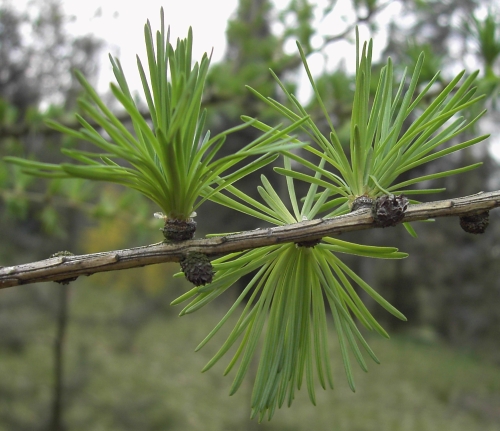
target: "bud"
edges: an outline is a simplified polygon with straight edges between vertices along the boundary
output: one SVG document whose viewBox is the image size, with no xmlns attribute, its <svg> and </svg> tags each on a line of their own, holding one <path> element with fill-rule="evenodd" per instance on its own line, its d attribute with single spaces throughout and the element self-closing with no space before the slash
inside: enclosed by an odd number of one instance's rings
<svg viewBox="0 0 500 431">
<path fill-rule="evenodd" d="M 404 217 L 408 204 L 408 199 L 403 195 L 396 196 L 391 194 L 382 196 L 376 199 L 374 206 L 372 208 L 372 215 L 378 227 L 388 227 L 397 225 Z"/>
<path fill-rule="evenodd" d="M 212 282 L 214 271 L 211 262 L 205 254 L 197 252 L 193 252 L 188 254 L 185 258 L 180 261 L 181 267 L 185 275 L 186 279 L 196 286 L 204 285 Z"/>
<path fill-rule="evenodd" d="M 322 239 L 323 238 L 318 238 L 320 239 L 311 240 L 296 242 L 296 246 L 299 247 L 312 248 L 321 243 Z"/>
<path fill-rule="evenodd" d="M 196 222 L 191 219 L 187 220 L 166 219 L 164 227 L 162 230 L 165 238 L 168 241 L 183 241 L 192 239 L 196 230 Z"/>
<path fill-rule="evenodd" d="M 485 211 L 480 213 L 470 215 L 462 216 L 460 218 L 460 225 L 464 231 L 474 234 L 483 234 L 485 231 L 489 223 L 489 211 Z"/>
</svg>

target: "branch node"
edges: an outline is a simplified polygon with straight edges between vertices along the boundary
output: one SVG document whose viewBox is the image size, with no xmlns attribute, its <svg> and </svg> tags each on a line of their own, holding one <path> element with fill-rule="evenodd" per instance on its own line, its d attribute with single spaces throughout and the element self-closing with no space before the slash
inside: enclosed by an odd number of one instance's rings
<svg viewBox="0 0 500 431">
<path fill-rule="evenodd" d="M 351 212 L 353 212 L 359 209 L 366 208 L 371 209 L 373 205 L 374 201 L 373 199 L 365 195 L 363 195 L 355 198 L 352 204 L 351 208 Z"/>
<path fill-rule="evenodd" d="M 167 241 L 171 241 L 176 242 L 188 240 L 193 239 L 196 229 L 196 222 L 191 218 L 187 220 L 166 219 L 164 227 L 162 229 L 164 236 Z"/>
<path fill-rule="evenodd" d="M 295 243 L 297 247 L 299 247 L 312 248 L 321 243 L 322 239 L 323 238 L 319 238 L 319 239 L 303 241 L 297 242 Z"/>
<path fill-rule="evenodd" d="M 196 286 L 204 285 L 212 282 L 214 271 L 211 262 L 205 254 L 198 252 L 192 252 L 180 261 L 180 265 L 185 275 L 186 279 Z"/>
<path fill-rule="evenodd" d="M 396 196 L 391 194 L 382 196 L 376 199 L 375 203 L 372 208 L 372 215 L 377 226 L 385 228 L 386 227 L 396 226 L 404 218 L 409 202 L 407 198 L 403 195 Z"/>
<path fill-rule="evenodd" d="M 67 257 L 70 256 L 74 256 L 74 254 L 68 251 L 60 251 L 51 255 L 50 258 L 52 258 L 59 257 L 60 261 L 59 263 L 62 264 L 66 262 L 67 262 Z M 79 276 L 75 277 L 70 277 L 59 280 L 54 280 L 55 282 L 60 284 L 63 285 L 67 285 L 71 282 L 76 280 Z"/>
<path fill-rule="evenodd" d="M 469 215 L 461 216 L 459 217 L 460 221 L 460 225 L 465 232 L 473 234 L 483 234 L 488 226 L 489 224 L 489 211 L 486 211 L 478 213 Z"/>
<path fill-rule="evenodd" d="M 54 258 L 59 257 L 58 262 L 57 264 L 59 265 L 64 263 L 67 262 L 67 256 L 74 256 L 74 254 L 68 251 L 58 251 L 60 252 L 53 253 L 50 257 L 50 258 Z"/>
</svg>

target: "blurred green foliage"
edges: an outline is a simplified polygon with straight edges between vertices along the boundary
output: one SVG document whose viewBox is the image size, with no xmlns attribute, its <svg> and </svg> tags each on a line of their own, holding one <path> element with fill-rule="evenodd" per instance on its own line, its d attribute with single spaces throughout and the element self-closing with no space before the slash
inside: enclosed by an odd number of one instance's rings
<svg viewBox="0 0 500 431">
<path fill-rule="evenodd" d="M 224 307 L 214 304 L 188 317 L 178 318 L 167 304 L 182 287 L 169 283 L 169 288 L 145 294 L 141 291 L 146 269 L 133 269 L 124 274 L 100 274 L 75 283 L 70 292 L 71 317 L 67 333 L 64 402 L 66 426 L 69 430 L 227 430 L 253 430 L 257 425 L 249 420 L 248 405 L 252 387 L 250 379 L 246 379 L 238 393 L 228 398 L 231 379 L 221 377 L 225 362 L 201 376 L 200 370 L 217 350 L 217 345 L 209 345 L 195 354 L 192 349 L 225 314 Z M 335 391 L 324 391 L 317 387 L 317 407 L 311 407 L 305 391 L 298 392 L 293 408 L 276 412 L 272 422 L 265 421 L 257 427 L 263 430 L 335 429 L 341 431 L 496 431 L 500 417 L 500 372 L 496 366 L 475 356 L 461 353 L 422 338 L 396 338 L 390 341 L 368 336 L 370 343 L 380 357 L 381 365 L 371 364 L 368 374 L 356 369 L 357 392 L 353 394 L 348 387 L 340 359 L 333 363 Z M 19 351 L 0 346 L 0 430 L 36 429 L 49 406 L 52 368 L 51 341 L 55 324 L 47 317 L 9 312 L 8 305 L 36 291 L 48 299 L 58 286 L 26 286 L 2 293 L 1 317 L 13 323 L 23 322 L 24 337 L 29 342 Z M 176 265 L 158 265 L 166 280 Z M 330 343 L 332 357 L 340 357 L 336 343 Z M 229 327 L 218 334 L 221 340 L 229 334 Z M 118 287 L 126 279 L 130 280 L 126 289 Z M 257 364 L 253 362 L 250 373 L 255 373 Z"/>
</svg>

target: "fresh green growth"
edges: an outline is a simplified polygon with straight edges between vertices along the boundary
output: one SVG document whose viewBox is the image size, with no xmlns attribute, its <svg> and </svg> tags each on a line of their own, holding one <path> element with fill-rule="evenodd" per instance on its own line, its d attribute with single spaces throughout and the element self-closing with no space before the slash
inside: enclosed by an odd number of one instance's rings
<svg viewBox="0 0 500 431">
<path fill-rule="evenodd" d="M 355 244 L 333 238 L 324 238 L 320 244 L 290 244 L 276 245 L 229 255 L 212 261 L 216 274 L 211 285 L 194 288 L 176 300 L 174 304 L 193 298 L 180 315 L 194 312 L 222 294 L 244 275 L 255 273 L 250 282 L 221 321 L 198 346 L 197 351 L 210 340 L 237 309 L 242 313 L 227 340 L 203 370 L 208 370 L 240 339 L 239 345 L 224 374 L 229 373 L 239 360 L 239 365 L 230 394 L 235 393 L 241 384 L 264 332 L 262 349 L 251 402 L 252 416 L 262 420 L 266 414 L 270 420 L 276 408 L 286 403 L 290 406 L 294 398 L 295 389 L 301 389 L 304 378 L 311 401 L 315 405 L 315 375 L 323 388 L 334 386 L 328 349 L 327 307 L 331 310 L 349 386 L 355 391 L 349 356 L 351 352 L 361 368 L 368 371 L 362 351 L 378 363 L 377 358 L 357 328 L 353 316 L 366 328 L 388 338 L 388 334 L 374 318 L 356 293 L 354 285 L 358 285 L 384 308 L 398 318 L 406 320 L 404 316 L 386 301 L 337 257 L 337 253 L 388 259 L 398 259 L 408 256 L 392 247 L 375 247 Z M 218 202 L 277 225 L 285 225 L 315 218 L 319 210 L 330 194 L 330 189 L 325 189 L 316 200 L 313 200 L 319 186 L 313 182 L 300 209 L 296 196 L 293 179 L 287 176 L 287 185 L 292 208 L 290 212 L 266 177 L 262 175 L 262 185 L 257 188 L 266 205 L 253 199 L 231 186 L 226 190 L 234 196 L 217 197 Z M 290 170 L 290 158 L 284 158 L 284 168 Z M 238 306 L 246 302 L 243 311 Z M 316 173 L 315 178 L 319 180 L 320 174 Z"/>
<path fill-rule="evenodd" d="M 246 303 L 236 324 L 226 341 L 204 369 L 210 369 L 239 339 L 239 346 L 224 373 L 228 373 L 239 363 L 231 393 L 239 389 L 264 332 L 257 374 L 251 401 L 252 417 L 272 417 L 277 407 L 292 403 L 295 389 L 301 389 L 304 378 L 311 401 L 315 403 L 314 381 L 316 376 L 323 388 L 333 387 L 327 344 L 327 305 L 331 312 L 349 385 L 355 391 L 349 355 L 353 355 L 362 369 L 368 370 L 362 352 L 379 362 L 357 328 L 353 316 L 366 328 L 388 338 L 387 333 L 373 317 L 357 295 L 354 284 L 360 287 L 389 312 L 401 319 L 406 319 L 336 256 L 337 252 L 377 258 L 402 258 L 407 256 L 393 248 L 364 246 L 324 237 L 322 242 L 277 245 L 229 255 L 212 262 L 216 273 L 212 284 L 195 288 L 178 298 L 174 304 L 192 299 L 180 314 L 193 313 L 219 296 L 244 275 L 254 274 L 253 278 L 222 320 L 199 345 L 198 350 L 211 339 L 242 303 Z M 317 90 L 300 45 L 299 50 L 317 100 L 329 124 L 330 136 L 326 138 L 298 101 L 275 75 L 276 80 L 286 95 L 294 110 L 251 89 L 255 95 L 293 122 L 304 120 L 301 128 L 317 146 L 304 146 L 306 150 L 319 157 L 319 163 L 313 163 L 292 152 L 285 152 L 284 167 L 276 167 L 275 172 L 285 175 L 292 208 L 290 212 L 265 176 L 261 177 L 263 186 L 258 188 L 265 205 L 251 198 L 232 186 L 213 198 L 219 203 L 277 225 L 293 224 L 325 213 L 329 217 L 348 212 L 356 198 L 363 196 L 373 199 L 388 194 L 421 194 L 438 192 L 444 189 L 406 189 L 410 185 L 467 171 L 480 165 L 479 163 L 457 169 L 419 177 L 394 184 L 397 177 L 408 170 L 484 140 L 485 135 L 465 142 L 438 149 L 475 123 L 482 113 L 471 121 L 455 117 L 458 112 L 477 102 L 472 85 L 477 73 L 473 74 L 458 88 L 463 72 L 454 79 L 422 111 L 420 107 L 438 75 L 425 86 L 418 96 L 414 96 L 423 62 L 421 54 L 406 90 L 405 74 L 395 90 L 392 64 L 390 59 L 382 70 L 376 93 L 372 102 L 370 92 L 372 43 L 364 44 L 361 54 L 358 40 L 356 84 L 348 151 L 344 150 Z M 293 182 L 294 178 L 309 183 L 309 190 L 300 208 Z M 247 117 L 242 117 L 266 133 L 277 134 L 270 126 Z M 291 160 L 314 171 L 312 176 L 292 169 Z M 403 127 L 416 111 L 420 112 L 411 124 Z M 415 234 L 411 226 L 407 225 L 408 232 Z M 327 163 L 332 169 L 325 169 Z"/>
<path fill-rule="evenodd" d="M 321 186 L 331 190 L 331 199 L 321 208 L 331 210 L 327 216 L 333 216 L 348 212 L 353 201 L 360 196 L 375 198 L 385 194 L 402 194 L 409 195 L 441 192 L 445 189 L 407 188 L 422 182 L 469 171 L 481 165 L 477 163 L 460 168 L 417 177 L 397 183 L 396 179 L 402 174 L 414 168 L 482 141 L 489 136 L 484 135 L 459 143 L 453 143 L 453 139 L 476 123 L 485 111 L 470 121 L 457 114 L 480 100 L 484 96 L 474 97 L 475 91 L 473 84 L 478 72 L 473 73 L 459 86 L 465 72 L 461 72 L 422 109 L 422 105 L 430 96 L 430 91 L 439 76 L 439 72 L 428 82 L 420 93 L 415 96 L 424 59 L 423 52 L 419 57 L 409 84 L 406 80 L 406 69 L 399 84 L 395 85 L 393 66 L 390 57 L 381 71 L 377 88 L 374 98 L 370 93 L 372 58 L 372 41 L 364 43 L 361 51 L 357 33 L 356 51 L 357 55 L 356 84 L 351 120 L 348 150 L 342 145 L 316 86 L 300 44 L 298 48 L 316 99 L 329 125 L 329 137 L 325 136 L 310 117 L 300 128 L 318 147 L 308 146 L 304 148 L 327 162 L 331 169 L 325 169 L 293 153 L 287 153 L 289 157 L 323 177 L 319 178 L 303 173 L 284 168 L 274 168 L 278 173 Z M 249 86 L 250 91 L 281 114 L 294 122 L 307 117 L 306 110 L 273 72 L 274 77 L 294 109 L 289 108 L 269 97 L 265 97 Z M 253 122 L 254 126 L 269 133 L 273 128 L 261 122 Z M 247 121 L 255 121 L 247 117 L 243 117 Z M 404 224 L 413 233 L 411 226 Z"/>
<path fill-rule="evenodd" d="M 4 160 L 22 166 L 25 173 L 37 176 L 53 178 L 67 178 L 76 177 L 116 183 L 135 189 L 157 204 L 162 210 L 167 220 L 187 221 L 203 201 L 239 179 L 276 159 L 276 150 L 295 148 L 298 144 L 287 144 L 291 137 L 280 138 L 294 129 L 298 124 L 281 131 L 275 129 L 229 155 L 215 160 L 215 156 L 223 144 L 227 135 L 249 125 L 244 124 L 210 138 L 210 132 L 203 133 L 206 111 L 202 109 L 202 97 L 210 60 L 205 53 L 200 62 L 192 65 L 192 52 L 193 36 L 190 28 L 187 39 L 178 40 L 175 47 L 169 43 L 169 32 L 165 31 L 163 8 L 161 14 L 161 30 L 156 33 L 156 46 L 149 20 L 145 26 L 145 37 L 149 74 L 149 81 L 142 63 L 138 57 L 137 62 L 152 125 L 141 115 L 140 108 L 131 93 L 119 61 L 110 57 L 118 86 L 111 83 L 111 91 L 130 117 L 133 128 L 132 133 L 104 103 L 80 72 L 75 73 L 85 92 L 85 97 L 79 100 L 80 109 L 91 118 L 91 123 L 78 114 L 77 119 L 83 127 L 79 132 L 54 122 L 47 122 L 51 127 L 75 138 L 90 142 L 102 151 L 92 152 L 62 148 L 62 153 L 76 160 L 79 164 L 51 164 L 11 157 Z M 262 154 L 256 160 L 225 175 L 226 171 L 249 155 Z"/>
<path fill-rule="evenodd" d="M 202 109 L 202 95 L 210 60 L 205 53 L 200 63 L 192 64 L 192 33 L 172 47 L 161 10 L 161 31 L 156 33 L 156 46 L 149 22 L 145 26 L 149 78 L 139 58 L 138 65 L 152 126 L 143 117 L 131 93 L 118 60 L 110 58 L 118 85 L 111 85 L 111 91 L 131 118 L 133 131 L 129 131 L 107 107 L 81 74 L 76 74 L 86 92 L 79 105 L 92 123 L 77 115 L 83 129 L 76 131 L 53 122 L 50 126 L 75 138 L 92 142 L 102 153 L 63 148 L 63 153 L 81 164 L 51 164 L 10 157 L 5 159 L 22 167 L 26 173 L 49 178 L 76 177 L 118 183 L 139 191 L 161 208 L 167 221 L 190 222 L 193 212 L 207 199 L 276 225 L 286 225 L 321 216 L 330 217 L 348 212 L 356 198 L 363 196 L 373 199 L 383 195 L 435 193 L 444 189 L 407 189 L 411 185 L 472 170 L 477 164 L 397 182 L 398 177 L 411 169 L 484 140 L 486 135 L 447 146 L 457 135 L 471 127 L 483 113 L 470 121 L 456 115 L 479 100 L 472 85 L 477 73 L 466 78 L 460 87 L 463 71 L 434 97 L 429 96 L 438 74 L 417 94 L 417 86 L 423 62 L 422 54 L 408 83 L 404 75 L 396 86 L 390 58 L 382 70 L 375 96 L 370 95 L 372 41 L 360 48 L 357 40 L 356 85 L 348 146 L 342 145 L 315 84 L 300 45 L 299 50 L 317 101 L 326 117 L 330 129 L 327 137 L 307 114 L 304 108 L 279 79 L 275 78 L 290 102 L 292 109 L 251 89 L 255 95 L 292 122 L 288 127 L 272 127 L 249 117 L 243 117 L 244 124 L 213 137 L 203 132 L 206 114 Z M 222 294 L 244 275 L 253 274 L 253 278 L 224 317 L 199 345 L 198 349 L 207 343 L 237 309 L 241 310 L 241 316 L 224 344 L 203 370 L 210 369 L 239 339 L 239 345 L 227 368 L 226 374 L 238 365 L 231 393 L 237 392 L 263 337 L 262 349 L 251 404 L 253 417 L 272 417 L 277 407 L 293 402 L 295 391 L 305 382 L 311 401 L 315 403 L 315 379 L 324 388 L 334 386 L 328 349 L 327 309 L 331 312 L 349 385 L 355 389 L 350 360 L 351 353 L 362 369 L 368 370 L 362 352 L 379 362 L 355 324 L 354 317 L 367 329 L 388 338 L 386 332 L 363 304 L 355 290 L 355 284 L 398 319 L 406 318 L 338 258 L 338 252 L 374 258 L 397 259 L 407 257 L 395 248 L 360 245 L 324 237 L 322 241 L 277 245 L 227 255 L 214 261 L 215 275 L 211 284 L 197 286 L 173 302 L 191 301 L 180 314 L 195 312 Z M 275 160 L 278 152 L 284 155 L 284 166 L 274 170 L 285 176 L 291 205 L 290 211 L 265 176 L 258 190 L 264 204 L 237 190 L 233 182 Z M 258 127 L 265 134 L 233 154 L 217 159 L 216 155 L 229 133 L 247 126 Z M 294 179 L 309 183 L 308 193 L 302 201 L 296 197 Z M 315 163 L 291 151 L 301 147 L 319 158 Z M 310 146 L 290 134 L 298 128 L 313 141 Z M 238 170 L 233 167 L 249 155 L 261 156 Z M 292 169 L 292 161 L 313 172 L 305 173 Z M 204 275 L 198 284 L 208 282 Z"/>
</svg>

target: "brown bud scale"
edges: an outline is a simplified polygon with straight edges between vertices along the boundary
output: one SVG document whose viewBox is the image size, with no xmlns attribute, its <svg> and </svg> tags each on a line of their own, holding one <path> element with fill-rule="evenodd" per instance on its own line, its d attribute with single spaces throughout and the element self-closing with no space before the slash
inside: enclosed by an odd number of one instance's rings
<svg viewBox="0 0 500 431">
<path fill-rule="evenodd" d="M 403 219 L 408 206 L 408 199 L 403 195 L 396 196 L 391 194 L 382 196 L 376 199 L 374 206 L 372 208 L 372 215 L 377 226 L 384 227 L 396 226 Z"/>
<path fill-rule="evenodd" d="M 320 244 L 322 239 L 320 238 L 321 239 L 302 241 L 298 242 L 295 244 L 299 247 L 303 247 L 310 248 L 314 247 L 319 244 Z"/>
<path fill-rule="evenodd" d="M 188 240 L 193 239 L 196 229 L 196 222 L 191 219 L 187 220 L 166 219 L 164 228 L 162 229 L 164 236 L 167 241 L 175 241 L 175 242 Z"/>
<path fill-rule="evenodd" d="M 180 261 L 181 267 L 185 275 L 186 279 L 196 286 L 204 285 L 212 282 L 214 271 L 211 262 L 205 254 L 197 252 L 193 252 L 188 254 L 185 258 Z"/>
<path fill-rule="evenodd" d="M 460 225 L 464 231 L 469 233 L 476 234 L 483 234 L 489 224 L 489 211 L 485 211 L 480 213 L 469 215 L 464 216 L 460 216 Z"/>
</svg>

